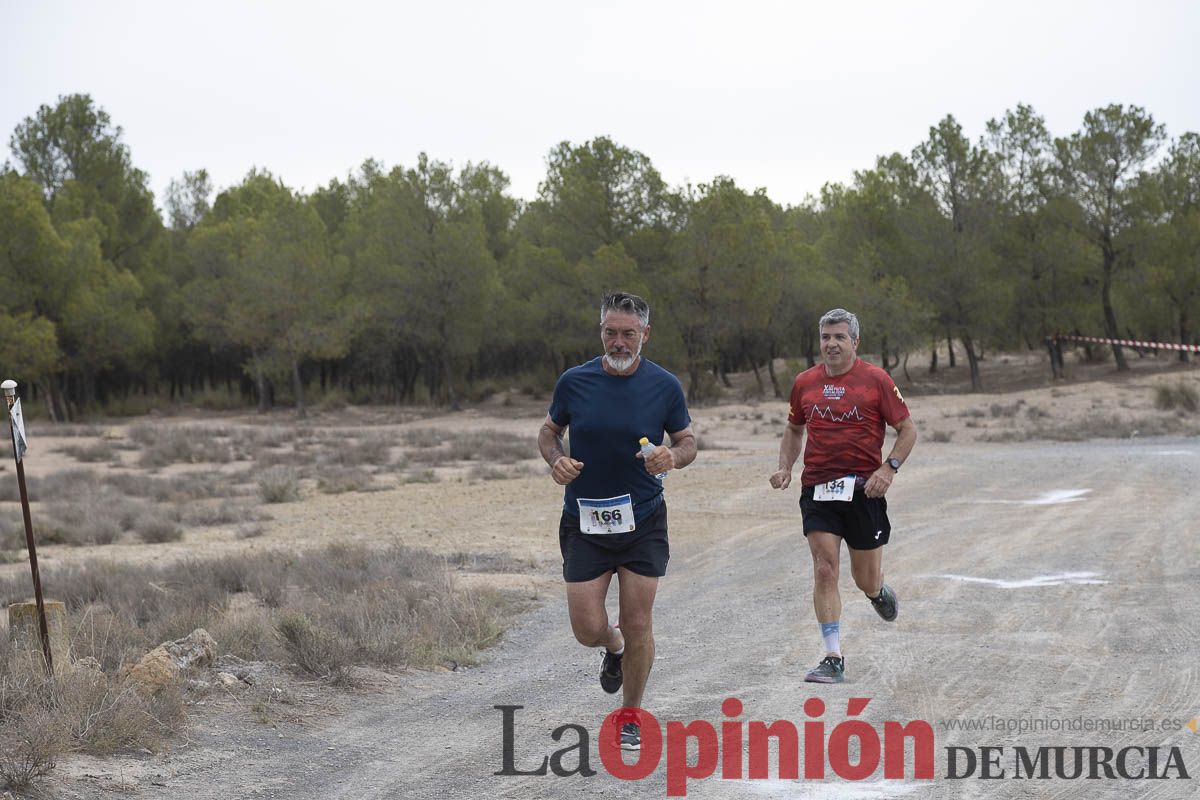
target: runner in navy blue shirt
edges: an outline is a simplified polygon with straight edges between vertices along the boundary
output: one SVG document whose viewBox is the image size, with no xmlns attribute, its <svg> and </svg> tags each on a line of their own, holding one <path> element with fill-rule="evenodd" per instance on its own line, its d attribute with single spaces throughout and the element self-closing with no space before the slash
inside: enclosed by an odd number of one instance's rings
<svg viewBox="0 0 1200 800">
<path fill-rule="evenodd" d="M 654 656 L 652 612 L 659 577 L 664 576 L 669 555 L 666 506 L 660 473 L 682 468 L 695 460 L 696 446 L 682 388 L 675 376 L 639 355 L 650 333 L 648 304 L 635 294 L 611 293 L 601 303 L 601 338 L 605 355 L 566 371 L 560 378 L 539 437 L 539 450 L 551 468 L 554 482 L 567 487 L 558 531 L 572 632 L 584 646 L 605 648 L 600 677 L 601 686 L 611 694 L 623 688 L 624 708 L 639 708 Z M 609 623 L 605 601 L 613 573 L 619 577 L 619 628 Z M 640 749 L 640 730 L 632 718 L 620 727 L 623 749 Z M 643 457 L 639 440 L 644 437 L 655 447 Z M 570 456 L 563 450 L 563 432 L 570 428 Z"/>
</svg>

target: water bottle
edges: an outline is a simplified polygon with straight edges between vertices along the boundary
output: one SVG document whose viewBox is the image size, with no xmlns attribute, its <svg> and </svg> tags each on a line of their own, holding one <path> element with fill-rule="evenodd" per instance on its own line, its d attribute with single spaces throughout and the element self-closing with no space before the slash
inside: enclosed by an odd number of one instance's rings
<svg viewBox="0 0 1200 800">
<path fill-rule="evenodd" d="M 640 452 L 644 458 L 647 458 L 652 454 L 656 447 L 656 446 L 649 441 L 647 437 L 642 437 L 639 441 L 641 448 Z M 660 472 L 655 477 L 661 481 L 663 479 L 667 476 L 667 472 Z"/>
</svg>

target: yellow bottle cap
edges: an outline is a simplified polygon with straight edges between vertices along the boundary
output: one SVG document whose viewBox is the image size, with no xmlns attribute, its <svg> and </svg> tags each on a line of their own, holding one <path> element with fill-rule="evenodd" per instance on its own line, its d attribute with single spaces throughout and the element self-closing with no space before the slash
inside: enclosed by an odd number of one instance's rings
<svg viewBox="0 0 1200 800">
<path fill-rule="evenodd" d="M 649 441 L 647 437 L 641 437 L 639 441 L 639 444 L 644 446 L 645 445 L 649 444 Z"/>
</svg>

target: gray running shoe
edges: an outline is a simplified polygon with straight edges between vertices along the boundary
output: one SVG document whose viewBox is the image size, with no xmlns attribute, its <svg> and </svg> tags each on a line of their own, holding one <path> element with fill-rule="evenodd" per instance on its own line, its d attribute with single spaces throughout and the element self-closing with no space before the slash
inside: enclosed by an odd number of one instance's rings
<svg viewBox="0 0 1200 800">
<path fill-rule="evenodd" d="M 614 694 L 621 688 L 623 681 L 622 662 L 623 654 L 619 655 L 614 654 L 605 649 L 601 668 L 599 676 L 602 689 L 609 694 Z"/>
<path fill-rule="evenodd" d="M 899 605 L 898 600 L 894 592 L 887 584 L 883 584 L 878 597 L 874 598 L 869 598 L 874 608 L 882 619 L 889 622 L 893 621 L 897 618 Z"/>
<path fill-rule="evenodd" d="M 630 722 L 623 725 L 620 732 L 620 749 L 630 751 L 640 751 L 641 742 L 640 739 L 640 728 L 638 724 Z"/>
<path fill-rule="evenodd" d="M 844 658 L 836 656 L 827 655 L 816 667 L 808 672 L 804 678 L 805 682 L 826 683 L 840 683 L 844 681 Z"/>
</svg>

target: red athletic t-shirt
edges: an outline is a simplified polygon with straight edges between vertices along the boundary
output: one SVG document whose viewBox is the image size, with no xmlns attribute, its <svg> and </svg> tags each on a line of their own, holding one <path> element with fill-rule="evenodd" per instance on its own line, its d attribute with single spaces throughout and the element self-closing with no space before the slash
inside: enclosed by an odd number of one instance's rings
<svg viewBox="0 0 1200 800">
<path fill-rule="evenodd" d="M 804 488 L 853 474 L 867 477 L 881 466 L 886 423 L 893 426 L 909 416 L 906 404 L 890 375 L 880 368 L 858 359 L 849 371 L 837 377 L 830 377 L 822 363 L 797 375 L 791 392 L 789 422 L 796 425 L 807 425 L 808 435 L 804 451 L 804 468 L 801 481 Z"/>
</svg>

